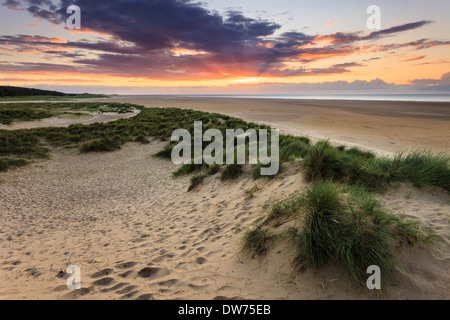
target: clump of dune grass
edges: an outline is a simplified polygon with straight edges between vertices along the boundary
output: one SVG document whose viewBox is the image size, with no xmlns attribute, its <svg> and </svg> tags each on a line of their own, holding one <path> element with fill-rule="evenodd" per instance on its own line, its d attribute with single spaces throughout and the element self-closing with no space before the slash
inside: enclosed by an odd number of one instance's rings
<svg viewBox="0 0 450 320">
<path fill-rule="evenodd" d="M 281 135 L 279 142 L 279 150 L 280 162 L 289 162 L 298 158 L 303 158 L 306 154 L 308 150 L 310 143 L 310 139 L 306 137 L 298 137 L 290 135 Z"/>
<path fill-rule="evenodd" d="M 319 182 L 314 184 L 308 190 L 305 197 L 306 214 L 298 240 L 298 251 L 299 249 L 298 261 L 303 267 L 316 269 L 324 265 L 334 253 L 335 249 L 336 240 L 341 241 L 340 234 L 340 229 L 343 225 L 342 216 L 343 206 L 339 191 L 332 183 Z"/>
<path fill-rule="evenodd" d="M 263 164 L 260 162 L 258 162 L 255 166 L 254 164 L 251 173 L 251 175 L 254 180 L 256 180 L 262 177 L 273 178 L 274 178 L 279 174 L 282 172 L 282 167 L 283 166 L 279 165 L 279 169 L 277 173 L 278 174 L 263 176 L 261 173 L 261 169 L 263 168 L 267 168 L 271 167 L 272 163 L 267 164 Z"/>
<path fill-rule="evenodd" d="M 254 186 L 250 189 L 245 191 L 244 195 L 246 200 L 247 199 L 253 198 L 255 193 L 260 190 L 260 187 L 257 185 Z"/>
<path fill-rule="evenodd" d="M 167 145 L 161 150 L 154 154 L 154 157 L 164 158 L 169 159 L 171 159 L 172 155 L 172 151 L 174 147 L 175 146 L 170 144 L 168 145 Z"/>
<path fill-rule="evenodd" d="M 450 191 L 450 157 L 443 153 L 433 154 L 429 151 L 421 150 L 423 151 L 415 151 L 406 155 L 402 154 L 398 154 L 389 164 L 388 170 L 393 179 L 403 181 L 410 181 L 417 187 L 428 186 L 437 186 L 442 188 L 445 190 Z"/>
<path fill-rule="evenodd" d="M 220 171 L 220 166 L 217 164 L 211 164 L 213 165 L 209 165 L 207 171 L 206 169 L 206 174 L 210 176 L 212 176 L 216 174 Z"/>
<path fill-rule="evenodd" d="M 345 174 L 345 168 L 339 156 L 338 150 L 332 147 L 329 141 L 320 141 L 310 147 L 303 161 L 303 165 L 305 177 L 308 181 L 323 180 L 336 180 L 342 178 Z"/>
<path fill-rule="evenodd" d="M 15 130 L 11 131 L 7 130 L 0 130 L 0 156 L 4 156 L 10 158 L 13 156 L 23 158 L 21 157 L 30 158 L 46 158 L 49 150 L 41 145 L 38 137 L 30 130 Z"/>
<path fill-rule="evenodd" d="M 205 164 L 201 164 L 190 163 L 182 165 L 179 169 L 177 169 L 174 173 L 173 171 L 173 176 L 177 177 L 190 174 L 194 172 L 202 170 L 205 166 Z"/>
<path fill-rule="evenodd" d="M 241 240 L 243 249 L 248 252 L 252 254 L 252 258 L 258 255 L 262 255 L 266 253 L 269 247 L 270 243 L 273 239 L 273 235 L 268 228 L 260 225 L 259 225 L 251 229 L 246 230 Z"/>
<path fill-rule="evenodd" d="M 259 161 L 257 164 L 253 166 L 251 174 L 253 179 L 256 180 L 260 178 L 261 176 L 261 167 L 263 166 Z"/>
<path fill-rule="evenodd" d="M 113 139 L 105 138 L 106 139 L 97 140 L 83 144 L 80 148 L 80 153 L 99 152 L 108 152 L 120 149 L 121 148 L 121 144 L 117 139 Z"/>
<path fill-rule="evenodd" d="M 303 162 L 303 167 L 305 178 L 309 181 L 329 180 L 363 186 L 375 191 L 383 191 L 391 182 L 398 181 L 408 181 L 413 183 L 415 187 L 430 186 L 435 186 L 450 191 L 450 157 L 444 153 L 434 154 L 428 151 L 415 151 L 406 155 L 399 153 L 393 159 L 385 158 L 377 158 L 373 153 L 354 148 L 347 150 L 343 147 L 334 147 L 327 141 L 321 141 L 309 147 Z"/>
<path fill-rule="evenodd" d="M 142 144 L 149 144 L 150 142 L 145 136 L 141 135 L 140 135 L 135 138 L 135 142 L 138 142 Z"/>
<path fill-rule="evenodd" d="M 318 181 L 312 184 L 305 194 L 304 203 L 304 216 L 295 237 L 298 253 L 296 260 L 302 268 L 308 268 L 317 269 L 332 261 L 336 261 L 340 268 L 347 277 L 362 286 L 367 278 L 366 269 L 373 264 L 380 267 L 384 280 L 391 284 L 395 277 L 395 271 L 398 265 L 395 253 L 395 242 L 399 241 L 412 245 L 418 241 L 428 242 L 433 236 L 423 231 L 413 222 L 387 212 L 366 188 L 351 186 L 345 193 L 342 187 L 331 182 Z"/>
<path fill-rule="evenodd" d="M 426 232 L 420 228 L 417 222 L 406 219 L 398 215 L 388 212 L 388 209 L 384 208 L 378 199 L 376 199 L 374 194 L 368 191 L 366 188 L 358 186 L 349 186 L 346 191 L 349 193 L 348 201 L 353 204 L 353 211 L 356 206 L 356 209 L 360 213 L 370 216 L 374 223 L 378 225 L 392 226 L 394 232 L 393 234 L 399 241 L 407 243 L 409 245 L 413 245 L 418 242 L 429 243 L 433 243 L 436 237 L 435 233 Z"/>
<path fill-rule="evenodd" d="M 202 174 L 195 175 L 190 178 L 190 183 L 191 183 L 188 189 L 188 192 L 192 191 L 194 189 L 200 184 L 201 184 L 204 179 L 207 175 L 204 173 L 200 173 Z"/>
<path fill-rule="evenodd" d="M 342 165 L 346 167 L 345 172 L 345 176 L 341 178 L 345 182 L 347 182 L 353 185 L 358 185 L 369 189 L 373 191 L 384 191 L 392 180 L 388 173 L 382 170 L 378 165 L 378 163 L 375 158 L 367 158 L 364 156 L 353 156 L 346 159 L 346 162 L 341 160 L 343 162 Z"/>
<path fill-rule="evenodd" d="M 7 171 L 9 168 L 14 167 L 20 167 L 25 165 L 29 162 L 23 159 L 4 158 L 0 158 L 0 171 Z"/>
<path fill-rule="evenodd" d="M 375 154 L 371 152 L 367 151 L 363 151 L 355 147 L 353 147 L 345 151 L 347 154 L 357 156 L 357 157 L 361 157 L 367 159 L 372 159 L 376 158 Z"/>
<path fill-rule="evenodd" d="M 236 164 L 228 164 L 222 172 L 222 173 L 220 177 L 222 181 L 231 180 L 238 178 L 243 172 L 242 169 L 242 165 Z"/>
</svg>

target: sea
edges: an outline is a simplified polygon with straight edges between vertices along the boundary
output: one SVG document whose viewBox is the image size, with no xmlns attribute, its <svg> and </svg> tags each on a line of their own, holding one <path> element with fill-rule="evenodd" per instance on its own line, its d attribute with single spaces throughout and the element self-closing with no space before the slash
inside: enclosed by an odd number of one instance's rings
<svg viewBox="0 0 450 320">
<path fill-rule="evenodd" d="M 450 94 L 298 94 L 294 95 L 289 95 L 177 95 L 177 96 L 200 97 L 209 97 L 232 98 L 242 98 L 265 99 L 302 99 L 309 100 L 307 99 L 330 100 L 355 100 L 372 101 L 376 100 L 381 101 L 409 101 L 432 102 L 450 102 Z"/>
</svg>

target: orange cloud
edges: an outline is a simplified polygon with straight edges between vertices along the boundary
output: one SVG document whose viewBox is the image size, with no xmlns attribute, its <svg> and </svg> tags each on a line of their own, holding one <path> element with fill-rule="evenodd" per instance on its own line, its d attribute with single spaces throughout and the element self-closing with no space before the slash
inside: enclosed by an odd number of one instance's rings
<svg viewBox="0 0 450 320">
<path fill-rule="evenodd" d="M 336 24 L 340 21 L 336 20 L 328 20 L 328 21 L 327 25 L 323 26 L 327 28 L 332 27 L 330 26 Z"/>
<path fill-rule="evenodd" d="M 34 27 L 39 26 L 37 25 L 41 22 L 40 21 L 39 19 L 36 19 L 34 24 L 29 24 L 25 26 L 28 27 Z"/>
<path fill-rule="evenodd" d="M 203 55 L 208 53 L 204 51 L 200 51 L 183 48 L 176 48 L 172 50 L 172 54 L 175 56 L 195 55 Z"/>
<path fill-rule="evenodd" d="M 38 36 L 24 36 L 23 35 L 22 40 L 26 41 L 41 42 L 62 43 L 67 43 L 68 41 L 59 37 L 49 38 Z"/>
<path fill-rule="evenodd" d="M 68 30 L 73 34 L 77 34 L 81 33 L 88 34 L 96 34 L 105 37 L 109 36 L 109 34 L 92 30 L 87 28 L 77 29 L 72 29 L 64 28 L 64 30 Z"/>
</svg>

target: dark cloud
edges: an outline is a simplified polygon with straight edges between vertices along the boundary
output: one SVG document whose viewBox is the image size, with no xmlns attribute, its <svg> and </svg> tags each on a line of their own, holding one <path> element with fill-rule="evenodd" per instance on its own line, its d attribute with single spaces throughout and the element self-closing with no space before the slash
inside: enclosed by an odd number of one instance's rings
<svg viewBox="0 0 450 320">
<path fill-rule="evenodd" d="M 64 9 L 73 4 L 80 6 L 82 13 L 82 27 L 99 32 L 113 35 L 115 38 L 135 44 L 143 52 L 172 48 L 177 45 L 185 48 L 215 52 L 223 52 L 230 48 L 243 48 L 259 41 L 260 37 L 271 35 L 281 26 L 272 22 L 261 20 L 251 19 L 236 11 L 229 11 L 227 17 L 223 17 L 216 13 L 212 13 L 195 2 L 174 0 L 142 0 L 126 1 L 114 0 L 102 1 L 80 0 L 62 0 L 62 9 L 57 11 L 60 19 L 68 18 Z M 44 18 L 40 13 L 35 15 Z"/>
<path fill-rule="evenodd" d="M 2 5 L 6 6 L 8 9 L 13 10 L 18 10 L 22 9 L 21 4 L 19 1 L 13 0 L 6 0 L 2 2 Z"/>
<path fill-rule="evenodd" d="M 83 56 L 83 54 L 77 53 L 71 53 L 62 51 L 48 50 L 44 52 L 46 53 L 44 54 L 50 54 L 61 57 L 72 58 L 79 58 Z"/>
<path fill-rule="evenodd" d="M 374 31 L 367 35 L 362 35 L 359 33 L 345 33 L 339 32 L 325 36 L 330 39 L 331 39 L 333 43 L 338 44 L 350 44 L 358 41 L 375 40 L 380 38 L 386 36 L 394 34 L 401 32 L 413 30 L 421 27 L 427 24 L 432 23 L 432 21 L 424 20 L 425 21 L 420 21 L 401 25 L 378 31 Z"/>
<path fill-rule="evenodd" d="M 433 22 L 431 21 L 423 20 L 425 21 L 420 21 L 412 23 L 409 23 L 397 26 L 382 30 L 373 32 L 368 35 L 369 36 L 361 37 L 360 40 L 374 40 L 386 35 L 389 35 L 401 32 L 413 30 L 421 27 L 427 24 L 429 24 Z"/>
<path fill-rule="evenodd" d="M 275 44 L 275 48 L 281 49 L 282 48 L 290 48 L 298 46 L 301 46 L 310 43 L 314 40 L 315 36 L 309 36 L 302 33 L 296 32 L 286 32 L 281 35 L 281 36 L 277 38 L 277 43 Z"/>
</svg>

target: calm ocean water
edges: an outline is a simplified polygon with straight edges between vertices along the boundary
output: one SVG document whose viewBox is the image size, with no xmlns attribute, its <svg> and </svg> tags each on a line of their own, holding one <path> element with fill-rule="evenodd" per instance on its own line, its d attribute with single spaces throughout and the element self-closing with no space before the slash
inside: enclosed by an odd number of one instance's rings
<svg viewBox="0 0 450 320">
<path fill-rule="evenodd" d="M 242 98 L 287 99 L 298 99 L 343 100 L 364 100 L 397 101 L 417 101 L 450 102 L 450 94 L 319 94 L 315 95 L 309 94 L 303 94 L 299 95 L 187 95 L 185 96 L 198 97 L 211 97 L 234 98 Z"/>
</svg>

